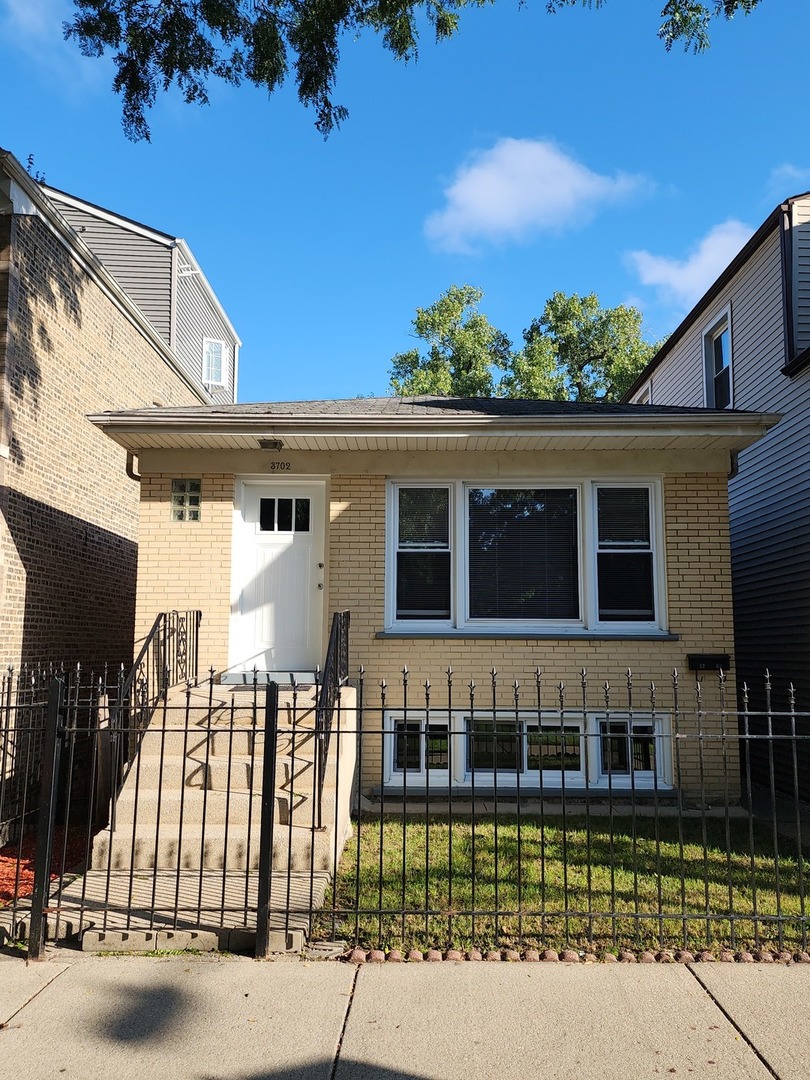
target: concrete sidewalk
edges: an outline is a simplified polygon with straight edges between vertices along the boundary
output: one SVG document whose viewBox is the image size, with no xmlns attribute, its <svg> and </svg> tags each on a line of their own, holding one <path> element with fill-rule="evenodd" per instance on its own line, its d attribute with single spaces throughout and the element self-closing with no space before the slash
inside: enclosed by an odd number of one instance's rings
<svg viewBox="0 0 810 1080">
<path fill-rule="evenodd" d="M 145 1080 L 402 1080 L 640 1080 L 676 1077 L 694 1080 L 807 1080 L 810 1075 L 810 967 L 771 965 L 585 965 L 458 963 L 353 967 L 345 963 L 283 960 L 267 964 L 232 956 L 100 957 L 54 949 L 44 963 L 28 966 L 20 958 L 0 955 L 0 1059 L 5 1074 L 33 1080 Z"/>
</svg>

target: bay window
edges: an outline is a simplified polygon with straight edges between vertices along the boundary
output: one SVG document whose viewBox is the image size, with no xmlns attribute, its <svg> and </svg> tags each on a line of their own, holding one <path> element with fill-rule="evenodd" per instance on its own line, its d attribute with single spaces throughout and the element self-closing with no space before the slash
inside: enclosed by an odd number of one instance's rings
<svg viewBox="0 0 810 1080">
<path fill-rule="evenodd" d="M 387 628 L 423 633 L 432 629 L 447 632 L 554 632 L 660 632 L 663 628 L 663 579 L 660 541 L 660 486 L 656 481 L 543 483 L 399 482 L 389 483 L 389 552 L 387 562 Z"/>
</svg>

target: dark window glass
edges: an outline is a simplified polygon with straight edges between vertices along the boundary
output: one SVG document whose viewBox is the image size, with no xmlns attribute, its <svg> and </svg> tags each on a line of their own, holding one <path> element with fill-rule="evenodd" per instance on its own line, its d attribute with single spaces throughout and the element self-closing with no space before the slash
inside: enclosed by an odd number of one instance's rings
<svg viewBox="0 0 810 1080">
<path fill-rule="evenodd" d="M 429 724 L 426 729 L 425 767 L 429 770 L 434 769 L 447 770 L 449 761 L 448 752 L 448 728 L 444 725 Z"/>
<path fill-rule="evenodd" d="M 291 532 L 293 521 L 293 499 L 290 498 L 278 499 L 277 531 L 282 532 Z"/>
<path fill-rule="evenodd" d="M 275 531 L 275 498 L 260 498 L 260 531 Z"/>
<path fill-rule="evenodd" d="M 655 620 L 652 552 L 599 552 L 598 557 L 598 588 L 599 620 L 604 621 L 627 621 L 650 622 Z"/>
<path fill-rule="evenodd" d="M 308 532 L 310 529 L 310 499 L 299 498 L 295 500 L 295 532 Z"/>
<path fill-rule="evenodd" d="M 581 736 L 579 728 L 565 725 L 562 730 L 553 727 L 545 728 L 529 727 L 527 734 L 527 770 L 532 771 L 582 771 L 581 752 Z"/>
<path fill-rule="evenodd" d="M 628 727 L 626 723 L 617 722 L 609 723 L 601 723 L 601 758 L 602 772 L 606 774 L 621 775 L 629 775 L 629 756 Z"/>
<path fill-rule="evenodd" d="M 575 619 L 579 618 L 577 499 L 574 489 L 470 489 L 468 495 L 470 616 L 474 618 L 527 620 L 554 619 Z"/>
<path fill-rule="evenodd" d="M 604 621 L 651 622 L 655 620 L 653 553 L 651 549 L 650 494 L 648 488 L 624 488 L 600 487 L 597 492 L 598 524 L 598 546 L 597 563 L 599 620 Z"/>
<path fill-rule="evenodd" d="M 421 725 L 417 722 L 413 723 L 401 721 L 397 721 L 395 727 L 394 769 L 398 771 L 421 771 L 420 748 L 420 739 Z"/>
<path fill-rule="evenodd" d="M 448 619 L 450 615 L 450 552 L 426 552 L 400 551 L 397 556 L 397 576 L 396 619 Z"/>
<path fill-rule="evenodd" d="M 447 488 L 399 488 L 399 514 L 398 547 L 403 548 L 449 548 L 449 492 Z"/>
<path fill-rule="evenodd" d="M 396 584 L 396 618 L 405 620 L 436 619 L 449 619 L 451 612 L 451 556 L 449 546 L 449 490 L 445 488 L 402 488 L 398 492 L 398 518 Z"/>
<path fill-rule="evenodd" d="M 600 548 L 609 547 L 650 547 L 649 488 L 619 488 L 601 487 L 597 491 L 598 509 L 598 538 Z"/>
<path fill-rule="evenodd" d="M 473 721 L 467 720 L 467 771 L 523 771 L 522 734 L 514 721 L 496 721 L 477 718 Z"/>
<path fill-rule="evenodd" d="M 600 723 L 601 741 L 601 755 L 602 773 L 616 775 L 629 775 L 632 767 L 633 772 L 655 772 L 656 766 L 655 739 L 653 725 L 633 723 L 631 735 L 629 722 L 609 722 Z"/>
<path fill-rule="evenodd" d="M 716 409 L 728 408 L 731 403 L 731 364 L 730 333 L 728 325 L 712 338 L 711 343 L 710 372 L 711 384 L 710 389 L 714 400 L 709 403 Z"/>
<path fill-rule="evenodd" d="M 717 409 L 724 409 L 729 407 L 731 402 L 730 368 L 726 368 L 714 377 L 714 407 Z"/>
</svg>

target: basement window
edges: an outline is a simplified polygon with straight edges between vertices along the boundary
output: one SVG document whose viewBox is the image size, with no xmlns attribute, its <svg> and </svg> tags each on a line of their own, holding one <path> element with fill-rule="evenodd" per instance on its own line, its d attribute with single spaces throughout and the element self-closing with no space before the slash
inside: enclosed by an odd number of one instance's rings
<svg viewBox="0 0 810 1080">
<path fill-rule="evenodd" d="M 200 521 L 201 513 L 201 479 L 173 479 L 171 489 L 171 520 L 176 522 L 187 521 Z"/>
</svg>

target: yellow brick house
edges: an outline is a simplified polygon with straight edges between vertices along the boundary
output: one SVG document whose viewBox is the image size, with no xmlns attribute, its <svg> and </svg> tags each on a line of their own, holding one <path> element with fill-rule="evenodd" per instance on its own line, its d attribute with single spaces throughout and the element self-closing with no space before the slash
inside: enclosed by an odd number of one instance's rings
<svg viewBox="0 0 810 1080">
<path fill-rule="evenodd" d="M 721 775 L 709 743 L 704 757 L 675 762 L 672 705 L 651 708 L 640 695 L 612 712 L 601 692 L 630 668 L 637 686 L 659 683 L 697 659 L 723 667 L 731 702 L 734 698 L 727 483 L 735 455 L 777 423 L 776 415 L 690 408 L 518 400 L 423 397 L 150 408 L 92 415 L 91 421 L 138 460 L 141 495 L 136 639 L 143 639 L 159 610 L 200 609 L 200 666 L 214 668 L 221 683 L 299 676 L 322 664 L 332 612 L 351 611 L 351 670 L 364 669 L 366 686 L 389 686 L 378 713 L 381 728 L 362 753 L 363 786 L 370 792 L 424 784 L 462 793 L 471 781 L 477 727 L 462 702 L 495 669 L 499 698 L 489 701 L 489 735 L 509 744 L 500 782 L 530 791 L 544 771 L 572 789 L 605 785 L 664 790 Z M 526 712 L 513 687 L 535 687 L 540 674 L 550 697 Z M 706 728 L 725 722 L 711 701 L 706 704 Z M 583 671 L 597 696 L 576 698 Z M 574 705 L 553 711 L 564 686 Z M 403 702 L 403 669 L 416 693 Z M 455 703 L 448 698 L 448 668 L 459 694 Z"/>
</svg>

